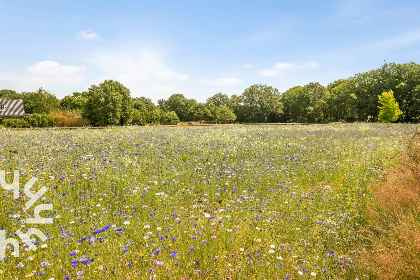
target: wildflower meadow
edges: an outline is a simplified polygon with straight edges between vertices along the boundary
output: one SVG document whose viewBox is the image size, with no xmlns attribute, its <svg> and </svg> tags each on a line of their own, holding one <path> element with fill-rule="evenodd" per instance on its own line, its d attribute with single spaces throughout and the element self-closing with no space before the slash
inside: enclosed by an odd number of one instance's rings
<svg viewBox="0 0 420 280">
<path fill-rule="evenodd" d="M 15 248 L 9 244 L 0 263 L 0 279 L 357 279 L 370 279 L 370 264 L 364 256 L 362 248 L 370 241 L 365 232 L 366 220 L 362 211 L 371 203 L 371 182 L 379 178 L 385 169 L 398 163 L 405 138 L 413 133 L 417 126 L 406 124 L 342 124 L 315 125 L 240 125 L 205 127 L 125 127 L 102 129 L 78 129 L 72 130 L 50 129 L 0 130 L 0 169 L 5 171 L 7 183 L 12 183 L 15 169 L 19 172 L 20 195 L 15 199 L 13 190 L 1 189 L 1 228 L 9 238 L 19 241 L 20 253 L 16 258 L 12 253 Z M 47 190 L 35 204 L 52 204 L 53 210 L 41 211 L 42 218 L 53 218 L 53 223 L 34 225 L 25 223 L 26 218 L 33 217 L 35 211 L 25 206 L 29 199 L 24 190 L 25 184 L 34 177 L 33 193 L 45 186 Z M 26 232 L 36 226 L 47 238 L 43 241 L 33 236 L 34 250 L 16 235 L 17 229 Z"/>
</svg>

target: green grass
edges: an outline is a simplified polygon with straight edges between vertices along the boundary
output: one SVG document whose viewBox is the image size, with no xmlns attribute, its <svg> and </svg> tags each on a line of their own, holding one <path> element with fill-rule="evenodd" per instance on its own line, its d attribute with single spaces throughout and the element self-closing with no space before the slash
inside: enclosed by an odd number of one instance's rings
<svg viewBox="0 0 420 280">
<path fill-rule="evenodd" d="M 1 277 L 5 279 L 23 279 L 27 276 L 43 279 L 64 279 L 67 275 L 73 279 L 147 279 L 153 274 L 158 279 L 204 278 L 217 279 L 289 279 L 352 279 L 369 275 L 360 263 L 362 259 L 359 249 L 365 241 L 363 208 L 371 202 L 369 183 L 380 175 L 383 169 L 396 163 L 403 148 L 403 138 L 410 135 L 416 128 L 412 125 L 353 124 L 331 125 L 193 127 L 183 128 L 121 128 L 101 130 L 0 130 L 0 170 L 19 170 L 22 196 L 14 201 L 11 191 L 1 190 L 2 199 L 0 225 L 7 230 L 7 236 L 20 228 L 24 233 L 30 227 L 22 222 L 32 212 L 23 210 L 27 198 L 23 194 L 23 185 L 33 176 L 39 178 L 33 189 L 48 187 L 44 202 L 54 204 L 54 212 L 43 213 L 43 217 L 55 217 L 52 225 L 37 225 L 50 239 L 39 243 L 37 251 L 26 251 L 22 243 L 19 259 L 10 255 L 11 249 L 6 250 L 6 260 L 0 262 Z M 94 231 L 107 225 L 111 228 L 94 235 Z M 72 267 L 72 260 L 78 259 L 78 267 Z M 85 265 L 80 261 L 93 258 Z M 42 262 L 49 262 L 45 267 L 40 267 Z M 48 247 L 39 248 L 44 242 Z M 16 268 L 20 262 L 24 268 Z"/>
</svg>

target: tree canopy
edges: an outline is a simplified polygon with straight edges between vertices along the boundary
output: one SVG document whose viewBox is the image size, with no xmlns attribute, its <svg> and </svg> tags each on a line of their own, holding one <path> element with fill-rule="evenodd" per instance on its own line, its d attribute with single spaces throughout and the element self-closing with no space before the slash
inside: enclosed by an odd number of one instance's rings
<svg viewBox="0 0 420 280">
<path fill-rule="evenodd" d="M 83 116 L 89 119 L 93 125 L 97 126 L 118 125 L 125 125 L 130 123 L 132 116 L 132 101 L 129 90 L 119 82 L 110 80 L 106 80 L 98 85 L 100 86 L 93 85 L 89 88 L 86 103 L 83 109 Z"/>
<path fill-rule="evenodd" d="M 53 94 L 41 88 L 37 91 L 19 93 L 9 89 L 0 90 L 0 98 L 23 99 L 26 113 L 48 113 L 60 107 L 65 110 L 81 110 L 84 117 L 88 118 L 93 126 L 111 125 L 124 125 L 133 124 L 137 125 L 174 123 L 178 120 L 184 122 L 194 121 L 210 123 L 249 122 L 253 123 L 284 122 L 314 123 L 325 122 L 383 121 L 420 122 L 420 65 L 413 62 L 404 64 L 386 63 L 376 70 L 356 74 L 348 78 L 336 80 L 325 86 L 315 82 L 293 87 L 281 93 L 274 87 L 262 84 L 251 85 L 242 92 L 229 96 L 221 91 L 211 96 L 202 104 L 194 99 L 189 99 L 180 93 L 173 94 L 167 99 L 159 99 L 156 106 L 148 97 L 130 97 L 130 90 L 117 81 L 107 80 L 98 85 L 93 85 L 86 91 L 65 96 L 61 101 Z M 378 95 L 380 100 L 382 106 L 378 106 Z"/>
</svg>

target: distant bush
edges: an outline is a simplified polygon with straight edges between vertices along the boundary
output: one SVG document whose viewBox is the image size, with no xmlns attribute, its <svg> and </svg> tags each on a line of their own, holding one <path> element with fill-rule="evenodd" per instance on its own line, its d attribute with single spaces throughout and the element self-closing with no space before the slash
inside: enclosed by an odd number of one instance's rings
<svg viewBox="0 0 420 280">
<path fill-rule="evenodd" d="M 2 121 L 2 125 L 5 127 L 18 128 L 25 128 L 30 127 L 28 123 L 23 119 L 6 119 Z"/>
<path fill-rule="evenodd" d="M 173 111 L 165 113 L 162 116 L 161 124 L 166 125 L 177 125 L 179 121 L 177 114 Z"/>
<path fill-rule="evenodd" d="M 53 111 L 49 114 L 49 116 L 52 120 L 55 127 L 78 127 L 87 126 L 90 124 L 88 119 L 84 118 L 82 118 L 81 113 L 79 110 L 62 110 L 58 109 Z"/>
<path fill-rule="evenodd" d="M 5 127 L 18 128 L 41 127 L 52 127 L 53 123 L 53 121 L 50 116 L 49 117 L 46 113 L 38 114 L 36 113 L 30 116 L 25 116 L 24 119 L 6 119 L 2 121 L 2 125 Z"/>
<path fill-rule="evenodd" d="M 33 115 L 29 116 L 27 116 L 24 118 L 27 123 L 28 123 L 29 127 L 52 127 L 53 125 L 53 121 L 51 117 L 45 113 L 40 114 L 34 113 Z"/>
</svg>

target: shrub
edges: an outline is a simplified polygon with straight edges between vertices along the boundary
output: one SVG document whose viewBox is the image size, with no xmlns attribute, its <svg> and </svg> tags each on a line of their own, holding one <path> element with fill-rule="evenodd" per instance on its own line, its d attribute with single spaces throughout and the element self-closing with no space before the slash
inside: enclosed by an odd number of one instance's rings
<svg viewBox="0 0 420 280">
<path fill-rule="evenodd" d="M 49 116 L 45 113 L 40 114 L 34 113 L 33 115 L 29 116 L 27 116 L 24 118 L 27 123 L 28 123 L 29 127 L 52 127 L 53 125 L 53 121 L 50 116 Z"/>
<path fill-rule="evenodd" d="M 179 121 L 179 119 L 177 115 L 174 111 L 170 111 L 172 112 L 168 112 L 164 114 L 163 114 L 161 123 L 164 125 L 177 125 Z"/>
<path fill-rule="evenodd" d="M 89 124 L 89 120 L 85 118 L 82 118 L 81 113 L 79 110 L 62 110 L 58 109 L 53 111 L 49 115 L 52 120 L 55 127 L 77 127 L 88 126 Z"/>
<path fill-rule="evenodd" d="M 23 119 L 7 119 L 2 121 L 2 125 L 5 127 L 18 128 L 25 128 L 29 127 L 29 124 Z"/>
</svg>

